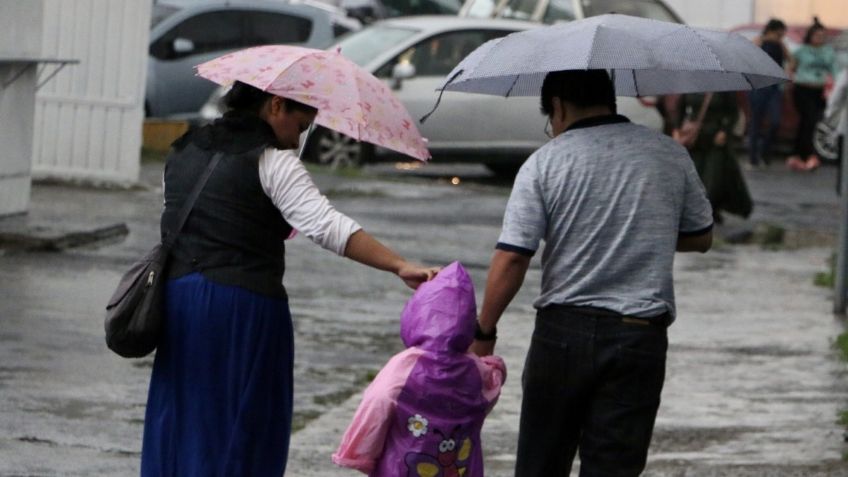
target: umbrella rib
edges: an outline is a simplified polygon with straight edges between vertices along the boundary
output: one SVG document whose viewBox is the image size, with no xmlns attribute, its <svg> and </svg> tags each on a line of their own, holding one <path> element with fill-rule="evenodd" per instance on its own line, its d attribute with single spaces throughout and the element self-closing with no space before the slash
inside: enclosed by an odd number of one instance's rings
<svg viewBox="0 0 848 477">
<path fill-rule="evenodd" d="M 635 69 L 631 69 L 631 72 L 634 84 L 634 88 L 636 95 L 636 97 L 640 97 L 640 93 L 639 91 L 637 78 L 635 73 Z M 612 86 L 615 87 L 615 85 Z"/>
<path fill-rule="evenodd" d="M 520 76 L 521 75 L 517 75 L 516 74 L 515 79 L 506 93 L 505 97 L 510 97 L 510 95 L 513 89 L 517 83 L 518 80 Z"/>
<path fill-rule="evenodd" d="M 727 71 L 719 57 L 717 56 L 708 42 L 706 42 L 699 32 L 695 29 L 688 25 L 684 25 L 688 30 L 692 31 L 695 35 L 706 47 L 712 55 L 718 64 L 721 71 Z"/>
</svg>

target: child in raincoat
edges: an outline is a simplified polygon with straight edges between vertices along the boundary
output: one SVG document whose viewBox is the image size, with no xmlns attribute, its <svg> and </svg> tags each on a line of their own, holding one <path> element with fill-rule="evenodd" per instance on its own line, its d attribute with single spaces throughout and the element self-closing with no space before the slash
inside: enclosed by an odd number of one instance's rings
<svg viewBox="0 0 848 477">
<path fill-rule="evenodd" d="M 467 351 L 473 340 L 476 327 L 476 306 L 473 284 L 468 274 L 457 261 L 442 270 L 433 280 L 423 283 L 407 303 L 401 316 L 401 337 L 407 349 L 391 358 L 365 391 L 362 401 L 332 460 L 338 465 L 356 469 L 371 476 L 390 477 L 408 476 L 483 477 L 483 457 L 480 439 L 480 431 L 485 417 L 495 404 L 506 375 L 505 366 L 501 358 L 494 356 L 479 357 Z"/>
</svg>

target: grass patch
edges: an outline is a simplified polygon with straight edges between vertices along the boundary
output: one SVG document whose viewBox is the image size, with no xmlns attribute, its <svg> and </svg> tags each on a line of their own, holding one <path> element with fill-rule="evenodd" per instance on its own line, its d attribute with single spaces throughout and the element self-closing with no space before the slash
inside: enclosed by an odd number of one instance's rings
<svg viewBox="0 0 848 477">
<path fill-rule="evenodd" d="M 761 245 L 764 249 L 771 250 L 776 250 L 781 248 L 784 244 L 786 232 L 784 228 L 773 224 L 762 224 L 755 232 L 755 241 Z"/>
<path fill-rule="evenodd" d="M 815 274 L 814 279 L 814 285 L 827 288 L 833 288 L 835 283 L 836 254 L 832 254 L 828 260 L 829 264 L 829 270 L 824 272 L 819 272 Z"/>
<path fill-rule="evenodd" d="M 834 348 L 839 352 L 842 359 L 848 362 L 848 332 L 844 332 L 837 337 L 834 343 Z"/>
</svg>

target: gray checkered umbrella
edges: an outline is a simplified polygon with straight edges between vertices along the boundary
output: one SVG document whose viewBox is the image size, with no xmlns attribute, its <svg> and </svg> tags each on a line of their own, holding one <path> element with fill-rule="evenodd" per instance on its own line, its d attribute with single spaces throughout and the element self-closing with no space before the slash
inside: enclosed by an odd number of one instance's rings
<svg viewBox="0 0 848 477">
<path fill-rule="evenodd" d="M 713 91 L 750 90 L 788 81 L 787 75 L 765 52 L 748 40 L 737 34 L 697 28 L 685 25 L 616 14 L 609 14 L 515 33 L 483 44 L 471 53 L 456 66 L 440 89 L 505 96 L 538 96 L 545 76 L 548 72 L 562 70 L 605 69 L 612 72 L 617 96 L 636 96 Z"/>
</svg>

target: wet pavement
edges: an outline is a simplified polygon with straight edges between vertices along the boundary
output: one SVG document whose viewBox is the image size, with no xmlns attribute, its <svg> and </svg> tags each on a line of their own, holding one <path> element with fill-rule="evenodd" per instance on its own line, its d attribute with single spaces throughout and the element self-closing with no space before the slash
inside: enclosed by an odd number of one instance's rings
<svg viewBox="0 0 848 477">
<path fill-rule="evenodd" d="M 786 228 L 789 246 L 768 250 L 756 245 L 722 245 L 705 255 L 679 255 L 675 268 L 680 318 L 670 330 L 668 374 L 646 475 L 848 475 L 842 429 L 837 423 L 839 411 L 848 409 L 848 370 L 830 346 L 845 325 L 831 315 L 831 291 L 813 286 L 813 275 L 826 270 L 837 223 L 834 169 L 796 176 L 777 169 L 747 173 L 757 209 L 748 223 L 729 218 L 725 231 L 769 223 Z M 146 389 L 152 359 L 124 360 L 110 353 L 103 343 L 103 307 L 123 269 L 157 240 L 161 164 L 146 163 L 141 187 L 128 191 L 97 190 L 71 186 L 36 185 L 29 217 L 15 219 L 31 226 L 70 230 L 90 230 L 125 223 L 130 233 L 122 240 L 70 248 L 58 253 L 7 251 L 0 259 L 0 476 L 137 476 Z M 287 476 L 357 475 L 332 466 L 328 458 L 357 405 L 360 391 L 386 360 L 399 349 L 398 316 L 410 292 L 395 278 L 332 255 L 299 237 L 288 243 L 286 285 L 290 295 L 296 334 L 296 430 Z M 481 299 L 487 265 L 510 189 L 479 166 L 432 166 L 406 171 L 384 163 L 353 174 L 315 173 L 316 181 L 339 209 L 355 218 L 369 231 L 406 256 L 430 265 L 459 260 L 471 271 Z M 534 260 L 523 288 L 499 326 L 498 353 L 505 357 L 510 375 L 501 400 L 485 424 L 483 444 L 487 452 L 487 476 L 512 475 L 520 398 L 519 378 L 532 327 L 532 301 L 539 288 L 538 260 Z"/>
</svg>

